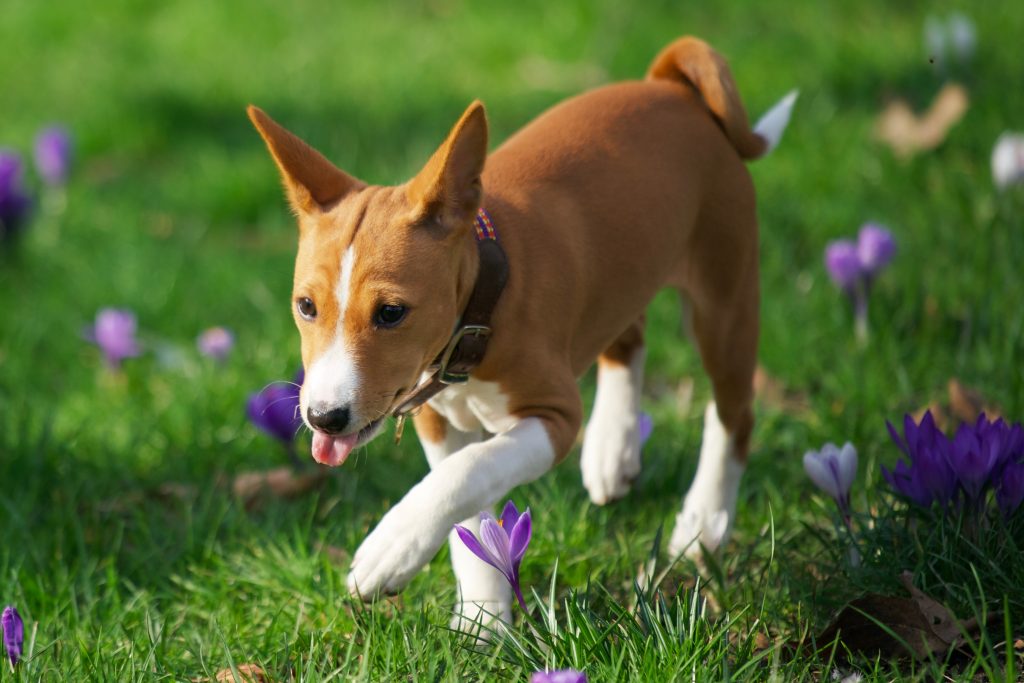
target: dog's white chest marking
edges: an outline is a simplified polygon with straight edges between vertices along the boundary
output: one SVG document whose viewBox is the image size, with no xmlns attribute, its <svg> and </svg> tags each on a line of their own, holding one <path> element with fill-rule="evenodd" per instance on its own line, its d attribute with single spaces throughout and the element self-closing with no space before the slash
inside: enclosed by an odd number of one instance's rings
<svg viewBox="0 0 1024 683">
<path fill-rule="evenodd" d="M 498 434 L 506 431 L 516 424 L 517 419 L 509 413 L 507 396 L 502 392 L 498 383 L 481 381 L 470 378 L 466 383 L 451 385 L 430 400 L 429 405 L 448 420 L 458 430 L 466 432 L 482 429 L 492 434 Z"/>
</svg>

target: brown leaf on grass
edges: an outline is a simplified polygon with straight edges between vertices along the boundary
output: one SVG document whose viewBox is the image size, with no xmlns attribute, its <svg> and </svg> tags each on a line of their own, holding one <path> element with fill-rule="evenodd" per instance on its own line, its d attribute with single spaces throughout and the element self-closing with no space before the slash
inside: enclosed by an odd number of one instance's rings
<svg viewBox="0 0 1024 683">
<path fill-rule="evenodd" d="M 780 411 L 798 415 L 806 413 L 810 410 L 810 404 L 806 394 L 788 388 L 782 381 L 768 373 L 763 366 L 757 365 L 753 380 L 754 397 L 766 406 Z"/>
<path fill-rule="evenodd" d="M 949 131 L 964 115 L 968 109 L 969 100 L 966 90 L 958 84 L 948 82 L 939 92 L 926 112 L 920 117 L 915 114 L 904 100 L 895 100 L 886 107 L 876 121 L 875 132 L 876 138 L 889 145 L 898 157 L 907 158 L 919 152 L 936 148 L 945 140 Z"/>
<path fill-rule="evenodd" d="M 169 504 L 179 502 L 190 502 L 196 497 L 198 492 L 196 486 L 174 482 L 166 482 L 153 488 L 129 490 L 116 497 L 100 501 L 97 505 L 97 509 L 102 513 L 120 514 L 134 509 L 150 500 Z"/>
<path fill-rule="evenodd" d="M 821 654 L 827 656 L 832 643 L 838 638 L 840 645 L 835 655 L 844 659 L 848 653 L 870 657 L 909 655 L 919 660 L 942 656 L 961 645 L 963 632 L 972 633 L 979 629 L 976 620 L 958 621 L 954 614 L 940 603 L 913 586 L 911 574 L 905 571 L 900 578 L 912 598 L 868 594 L 849 602 L 815 640 Z"/>
<path fill-rule="evenodd" d="M 321 544 L 316 544 L 316 550 L 326 555 L 332 563 L 338 566 L 347 566 L 351 558 L 351 554 L 346 550 L 333 545 Z"/>
<path fill-rule="evenodd" d="M 983 411 L 991 419 L 999 417 L 1001 412 L 998 407 L 987 403 L 983 396 L 978 390 L 964 386 L 956 377 L 949 379 L 948 390 L 951 411 L 954 416 L 965 422 L 974 422 Z"/>
<path fill-rule="evenodd" d="M 235 667 L 234 671 L 230 668 L 226 668 L 219 671 L 214 675 L 214 678 L 199 677 L 191 679 L 195 683 L 209 683 L 213 682 L 224 683 L 271 683 L 272 679 L 267 674 L 260 666 L 253 664 L 242 664 Z M 235 673 L 237 670 L 237 677 Z"/>
<path fill-rule="evenodd" d="M 926 411 L 931 411 L 933 419 L 940 430 L 945 431 L 959 422 L 975 422 L 980 413 L 984 412 L 989 418 L 995 418 L 1001 416 L 1001 409 L 997 406 L 988 402 L 978 390 L 964 386 L 956 377 L 949 379 L 947 388 L 948 400 L 948 405 L 937 400 L 911 414 L 918 424 Z"/>
<path fill-rule="evenodd" d="M 296 472 L 291 466 L 283 466 L 271 470 L 247 472 L 235 476 L 231 486 L 233 494 L 244 501 L 246 509 L 252 509 L 260 505 L 269 497 L 288 499 L 297 497 L 309 492 L 325 481 L 328 471 L 326 467 L 318 467 L 310 471 Z"/>
</svg>

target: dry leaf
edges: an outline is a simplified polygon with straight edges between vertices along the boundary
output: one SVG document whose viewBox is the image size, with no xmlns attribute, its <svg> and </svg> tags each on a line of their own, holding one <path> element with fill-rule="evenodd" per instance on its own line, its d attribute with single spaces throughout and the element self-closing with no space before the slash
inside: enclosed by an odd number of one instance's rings
<svg viewBox="0 0 1024 683">
<path fill-rule="evenodd" d="M 753 380 L 753 386 L 755 397 L 766 406 L 785 412 L 797 415 L 807 413 L 810 409 L 809 400 L 805 394 L 787 388 L 783 382 L 769 374 L 763 366 L 757 365 Z"/>
<path fill-rule="evenodd" d="M 340 566 L 348 566 L 351 556 L 349 552 L 342 548 L 335 546 L 323 544 L 317 544 L 316 550 L 326 555 L 333 564 Z"/>
<path fill-rule="evenodd" d="M 908 598 L 869 594 L 852 601 L 842 609 L 829 626 L 817 637 L 816 642 L 823 655 L 827 655 L 832 642 L 838 637 L 841 645 L 836 654 L 844 659 L 848 653 L 870 657 L 882 656 L 887 657 L 908 654 L 921 661 L 933 657 L 941 657 L 962 644 L 961 632 L 973 633 L 979 628 L 976 620 L 958 621 L 954 614 L 940 603 L 913 586 L 911 573 L 905 571 L 901 576 L 901 581 L 912 597 Z"/>
<path fill-rule="evenodd" d="M 916 116 L 904 100 L 895 100 L 886 107 L 876 122 L 875 133 L 876 137 L 890 146 L 896 155 L 902 158 L 907 158 L 918 152 L 933 149 L 940 145 L 946 138 L 950 129 L 964 116 L 968 108 L 969 100 L 966 90 L 958 84 L 949 83 L 942 88 L 927 111 L 920 117 Z"/>
<path fill-rule="evenodd" d="M 944 606 L 918 589 L 913 584 L 913 575 L 905 570 L 900 577 L 901 583 L 910 594 L 935 635 L 950 646 L 956 643 L 960 635 L 960 628 L 954 615 Z"/>
<path fill-rule="evenodd" d="M 251 509 L 264 501 L 268 496 L 287 499 L 297 497 L 314 489 L 326 479 L 328 471 L 326 467 L 322 467 L 297 473 L 291 466 L 283 466 L 272 470 L 248 472 L 237 475 L 232 482 L 232 491 L 235 496 L 243 500 L 247 509 Z"/>
<path fill-rule="evenodd" d="M 963 422 L 975 422 L 980 414 L 984 412 L 988 418 L 993 419 L 1000 416 L 1001 412 L 998 407 L 986 404 L 985 400 L 979 391 L 963 386 L 957 378 L 950 378 L 948 385 L 948 390 L 951 413 Z"/>
<path fill-rule="evenodd" d="M 271 683 L 271 679 L 267 674 L 260 666 L 253 664 L 243 664 L 234 667 L 238 674 L 237 677 L 231 668 L 226 668 L 219 671 L 215 674 L 214 678 L 201 677 L 192 679 L 193 683 L 210 683 L 210 681 L 228 683 Z"/>
</svg>

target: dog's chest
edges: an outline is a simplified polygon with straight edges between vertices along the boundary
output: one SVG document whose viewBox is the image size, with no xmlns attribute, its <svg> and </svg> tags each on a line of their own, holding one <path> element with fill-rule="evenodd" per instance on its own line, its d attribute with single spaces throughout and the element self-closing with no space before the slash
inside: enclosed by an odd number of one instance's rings
<svg viewBox="0 0 1024 683">
<path fill-rule="evenodd" d="M 504 432 L 516 423 L 517 419 L 508 412 L 508 397 L 502 393 L 498 383 L 480 381 L 471 378 L 467 383 L 451 385 L 430 400 L 429 405 L 448 420 L 456 429 L 466 432 L 482 429 L 493 434 Z"/>
</svg>

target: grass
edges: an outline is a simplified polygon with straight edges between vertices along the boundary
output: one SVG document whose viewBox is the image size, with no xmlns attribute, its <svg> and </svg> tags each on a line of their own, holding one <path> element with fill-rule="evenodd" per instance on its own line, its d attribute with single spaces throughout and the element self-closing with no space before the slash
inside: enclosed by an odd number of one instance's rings
<svg viewBox="0 0 1024 683">
<path fill-rule="evenodd" d="M 961 615 L 1000 613 L 967 656 L 920 663 L 860 660 L 855 667 L 870 680 L 1011 679 L 1024 669 L 1005 643 L 1024 634 L 1023 525 L 991 530 L 973 544 L 933 523 L 901 523 L 881 485 L 877 465 L 896 459 L 883 424 L 939 397 L 951 375 L 979 388 L 1011 418 L 1024 416 L 1024 308 L 1020 307 L 1024 201 L 1020 192 L 997 196 L 987 168 L 992 142 L 1024 109 L 1017 39 L 1024 27 L 1024 9 L 1014 3 L 960 4 L 978 23 L 979 46 L 972 65 L 953 69 L 970 90 L 972 108 L 940 148 L 903 163 L 871 138 L 872 122 L 887 98 L 899 95 L 923 109 L 943 80 L 922 52 L 922 20 L 958 4 L 899 3 L 711 4 L 584 2 L 475 5 L 448 0 L 354 4 L 204 2 L 74 4 L 8 0 L 0 33 L 6 60 L 0 144 L 28 152 L 34 132 L 46 122 L 63 121 L 75 132 L 79 157 L 62 214 L 41 211 L 20 245 L 0 258 L 0 601 L 18 605 L 29 627 L 32 656 L 15 674 L 0 668 L 1 680 L 184 680 L 253 661 L 281 680 L 523 680 L 538 664 L 585 667 L 593 681 L 826 678 L 833 667 L 827 656 L 795 657 L 785 643 L 821 629 L 833 609 L 867 589 L 899 595 L 900 570 Z M 693 348 L 680 338 L 676 303 L 667 294 L 652 302 L 646 409 L 656 417 L 643 472 L 627 500 L 601 509 L 587 502 L 574 455 L 543 479 L 512 494 L 536 512 L 536 533 L 522 572 L 554 614 L 503 647 L 475 651 L 446 629 L 454 590 L 445 549 L 400 597 L 365 607 L 346 596 L 344 563 L 324 548 L 350 553 L 383 512 L 427 471 L 411 433 L 398 448 L 382 437 L 310 495 L 248 511 L 219 483 L 237 472 L 280 465 L 281 451 L 245 421 L 246 394 L 295 371 L 299 341 L 287 310 L 295 236 L 271 162 L 243 113 L 255 101 L 352 173 L 373 182 L 399 182 L 423 162 L 470 99 L 485 101 L 497 141 L 553 102 L 597 83 L 640 76 L 659 47 L 685 32 L 703 36 L 728 56 L 749 111 L 759 114 L 792 86 L 803 91 L 793 123 L 777 153 L 751 166 L 760 195 L 763 277 L 762 364 L 808 403 L 797 413 L 762 403 L 735 535 L 711 580 L 694 588 L 694 567 L 675 567 L 657 595 L 633 585 L 662 528 L 668 529 L 694 469 L 707 386 Z M 901 253 L 872 296 L 870 345 L 855 346 L 849 312 L 822 272 L 821 253 L 828 240 L 853 233 L 866 219 L 886 222 L 897 234 Z M 875 513 L 862 569 L 851 571 L 831 538 L 830 509 L 801 473 L 800 454 L 828 440 L 855 442 L 862 457 L 854 507 Z M 112 377 L 79 334 L 101 306 L 135 309 L 150 352 Z M 216 323 L 236 331 L 238 348 L 225 367 L 197 358 L 193 338 Z M 156 495 L 166 481 L 194 487 L 187 499 Z M 680 409 L 675 388 L 693 376 L 693 405 Z"/>
</svg>

